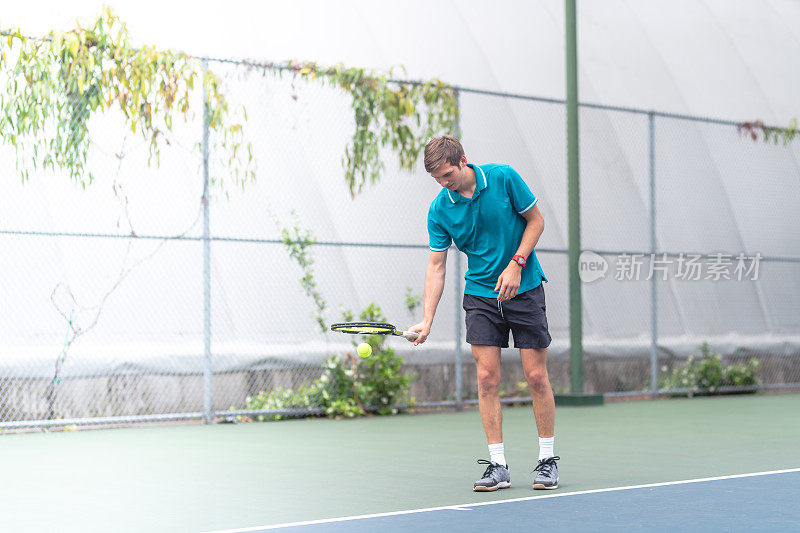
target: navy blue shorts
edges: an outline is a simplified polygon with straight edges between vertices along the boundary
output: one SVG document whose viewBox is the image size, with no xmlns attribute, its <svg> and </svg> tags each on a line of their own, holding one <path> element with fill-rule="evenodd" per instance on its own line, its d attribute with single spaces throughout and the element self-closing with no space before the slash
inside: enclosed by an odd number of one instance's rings
<svg viewBox="0 0 800 533">
<path fill-rule="evenodd" d="M 509 347 L 509 330 L 513 335 L 515 348 L 547 348 L 551 341 L 547 323 L 545 299 L 543 284 L 538 287 L 517 295 L 513 299 L 500 302 L 497 299 L 465 294 L 463 301 L 463 307 L 466 313 L 466 341 L 470 344 L 497 346 L 504 348 Z"/>
</svg>

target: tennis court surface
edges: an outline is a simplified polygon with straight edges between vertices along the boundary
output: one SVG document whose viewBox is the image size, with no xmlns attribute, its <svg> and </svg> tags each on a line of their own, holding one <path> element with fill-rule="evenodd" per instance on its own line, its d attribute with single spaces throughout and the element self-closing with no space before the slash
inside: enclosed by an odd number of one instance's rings
<svg viewBox="0 0 800 533">
<path fill-rule="evenodd" d="M 541 528 L 557 531 L 589 530 L 594 531 L 734 531 L 745 527 L 754 531 L 797 531 L 800 526 L 800 508 L 797 504 L 800 469 L 666 483 L 545 495 L 494 502 L 481 502 L 454 506 L 285 524 L 227 531 L 248 532 L 281 530 L 330 532 L 481 531 L 489 524 L 498 529 Z"/>
<path fill-rule="evenodd" d="M 472 483 L 484 470 L 474 462 L 487 454 L 477 410 L 354 420 L 303 420 L 268 423 L 171 426 L 2 436 L 0 507 L 8 531 L 259 531 L 277 527 L 299 531 L 484 531 L 488 528 L 532 530 L 541 527 L 558 530 L 800 531 L 800 394 L 780 394 L 610 403 L 602 407 L 557 408 L 556 453 L 561 456 L 559 490 L 532 492 L 530 485 L 538 448 L 530 408 L 504 408 L 504 438 L 513 487 L 492 493 L 472 493 Z"/>
</svg>

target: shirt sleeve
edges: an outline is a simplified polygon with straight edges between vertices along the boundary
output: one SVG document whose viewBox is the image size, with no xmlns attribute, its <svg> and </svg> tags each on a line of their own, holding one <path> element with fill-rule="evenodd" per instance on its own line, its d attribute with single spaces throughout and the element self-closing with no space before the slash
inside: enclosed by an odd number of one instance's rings
<svg viewBox="0 0 800 533">
<path fill-rule="evenodd" d="M 539 200 L 532 192 L 521 176 L 512 168 L 508 166 L 507 181 L 507 189 L 511 202 L 512 206 L 517 213 L 521 215 L 531 209 Z"/>
<path fill-rule="evenodd" d="M 452 239 L 448 232 L 435 220 L 433 204 L 431 206 L 428 213 L 427 224 L 429 239 L 429 246 L 431 251 L 437 251 L 435 252 L 446 251 L 451 245 Z"/>
</svg>

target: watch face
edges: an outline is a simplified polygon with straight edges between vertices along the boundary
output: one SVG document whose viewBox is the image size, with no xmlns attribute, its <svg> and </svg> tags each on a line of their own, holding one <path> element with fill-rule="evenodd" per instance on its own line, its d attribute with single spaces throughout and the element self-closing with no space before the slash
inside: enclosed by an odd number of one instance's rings
<svg viewBox="0 0 800 533">
<path fill-rule="evenodd" d="M 520 266 L 524 267 L 526 263 L 526 260 L 522 257 L 515 257 L 514 259 Z"/>
</svg>

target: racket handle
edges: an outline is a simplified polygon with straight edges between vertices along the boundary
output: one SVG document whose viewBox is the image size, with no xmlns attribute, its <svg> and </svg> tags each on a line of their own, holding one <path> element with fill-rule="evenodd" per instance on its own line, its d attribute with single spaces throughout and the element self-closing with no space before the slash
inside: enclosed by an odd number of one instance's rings
<svg viewBox="0 0 800 533">
<path fill-rule="evenodd" d="M 409 340 L 415 340 L 418 338 L 419 334 L 415 332 L 408 331 L 404 331 L 403 333 L 402 331 L 402 336 Z"/>
</svg>

